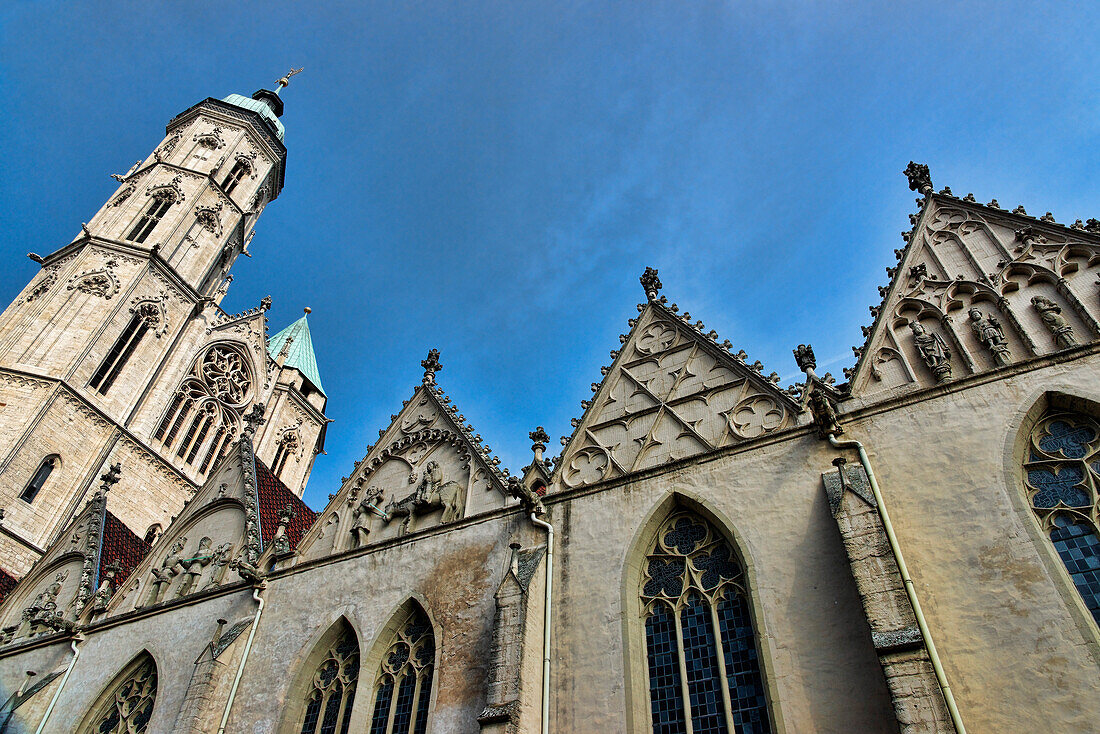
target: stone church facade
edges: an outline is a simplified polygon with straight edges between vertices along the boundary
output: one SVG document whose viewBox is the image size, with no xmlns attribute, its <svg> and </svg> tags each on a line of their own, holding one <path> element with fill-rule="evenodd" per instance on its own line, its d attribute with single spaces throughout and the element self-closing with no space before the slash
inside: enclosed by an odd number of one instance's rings
<svg viewBox="0 0 1100 734">
<path fill-rule="evenodd" d="M 38 260 L 43 268 L 0 318 L 0 568 L 0 732 L 494 732 L 779 732 L 1094 732 L 1100 705 L 1091 694 L 1100 661 L 1100 389 L 1100 221 L 1068 225 L 933 189 L 927 168 L 913 163 L 905 172 L 919 205 L 845 383 L 817 373 L 812 346 L 793 350 L 804 380 L 789 387 L 666 297 L 655 269 L 641 275 L 643 299 L 554 459 L 542 428 L 532 431 L 532 463 L 515 473 L 505 470 L 440 385 L 441 356 L 433 349 L 393 417 L 322 510 L 313 511 L 299 499 L 315 455 L 324 449 L 325 399 L 305 317 L 268 338 L 266 304 L 237 316 L 220 311 L 233 260 L 247 250 L 256 216 L 281 190 L 286 153 L 280 117 L 285 76 L 274 90 L 205 100 L 173 119 L 155 153 L 119 178 L 120 188 L 71 243 Z"/>
</svg>

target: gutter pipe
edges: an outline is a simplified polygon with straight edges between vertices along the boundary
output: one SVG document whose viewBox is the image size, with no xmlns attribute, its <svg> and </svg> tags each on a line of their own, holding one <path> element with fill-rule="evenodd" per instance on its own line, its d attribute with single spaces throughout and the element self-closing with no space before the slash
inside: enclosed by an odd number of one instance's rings
<svg viewBox="0 0 1100 734">
<path fill-rule="evenodd" d="M 551 650 L 552 593 L 553 571 L 553 550 L 555 533 L 553 525 L 538 518 L 533 511 L 529 518 L 533 524 L 546 530 L 547 536 L 547 559 L 544 605 L 543 664 L 541 712 L 541 734 L 549 734 Z"/>
<path fill-rule="evenodd" d="M 57 689 L 49 704 L 45 713 L 36 730 L 35 734 L 42 734 L 45 728 L 47 722 L 62 692 L 79 656 L 79 643 L 83 642 L 85 638 L 79 631 L 73 638 L 71 642 L 71 648 L 73 655 Z"/>
<path fill-rule="evenodd" d="M 966 730 L 952 693 L 911 579 L 868 456 L 861 442 L 854 440 L 839 441 L 836 437 L 836 433 L 828 433 L 829 443 L 836 448 L 853 448 L 858 451 L 860 462 L 867 474 L 880 516 L 886 533 L 908 597 L 940 688 L 953 723 L 958 734 L 966 734 Z"/>
<path fill-rule="evenodd" d="M 238 667 L 218 729 L 218 734 L 224 734 L 226 726 L 242 675 L 252 647 L 257 627 L 266 602 L 259 594 L 266 588 L 266 583 L 262 583 L 253 589 L 253 598 L 258 604 L 254 618 L 242 657 Z"/>
</svg>

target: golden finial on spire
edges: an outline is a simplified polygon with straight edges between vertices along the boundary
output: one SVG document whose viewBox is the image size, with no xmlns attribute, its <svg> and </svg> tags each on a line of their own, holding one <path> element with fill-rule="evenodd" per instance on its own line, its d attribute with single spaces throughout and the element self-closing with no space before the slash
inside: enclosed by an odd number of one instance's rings
<svg viewBox="0 0 1100 734">
<path fill-rule="evenodd" d="M 276 85 L 276 92 L 280 91 L 283 87 L 289 86 L 289 78 L 302 72 L 304 68 L 294 69 L 293 68 L 283 77 L 277 80 Z"/>
</svg>

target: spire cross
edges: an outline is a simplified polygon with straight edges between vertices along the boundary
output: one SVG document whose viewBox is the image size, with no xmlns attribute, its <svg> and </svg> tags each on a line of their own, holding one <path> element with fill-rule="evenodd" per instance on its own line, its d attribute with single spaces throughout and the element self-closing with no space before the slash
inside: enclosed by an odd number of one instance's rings
<svg viewBox="0 0 1100 734">
<path fill-rule="evenodd" d="M 287 74 L 276 81 L 276 88 L 275 93 L 277 94 L 283 88 L 289 85 L 289 81 L 291 77 L 302 72 L 304 67 L 296 69 L 291 69 Z"/>
</svg>

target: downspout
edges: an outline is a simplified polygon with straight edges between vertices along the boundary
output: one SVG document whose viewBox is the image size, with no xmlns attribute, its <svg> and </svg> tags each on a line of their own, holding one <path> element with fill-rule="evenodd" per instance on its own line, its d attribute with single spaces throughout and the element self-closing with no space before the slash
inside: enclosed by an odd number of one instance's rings
<svg viewBox="0 0 1100 734">
<path fill-rule="evenodd" d="M 547 536 L 547 557 L 544 605 L 543 663 L 541 713 L 541 734 L 549 734 L 551 651 L 552 594 L 554 529 L 551 524 L 539 519 L 533 511 L 529 518 L 533 524 L 546 530 Z"/>
<path fill-rule="evenodd" d="M 225 729 L 244 669 L 252 646 L 259 621 L 265 605 L 265 600 L 259 595 L 266 587 L 266 583 L 262 582 L 253 589 L 253 598 L 258 604 L 247 641 L 240 661 L 218 729 L 218 734 L 224 734 Z"/>
<path fill-rule="evenodd" d="M 883 499 L 880 489 L 864 446 L 857 440 L 838 441 L 835 432 L 830 432 L 827 437 L 831 445 L 837 448 L 854 448 L 858 451 L 860 462 L 867 475 L 886 534 L 903 582 L 906 593 L 914 612 L 921 635 L 935 673 L 936 678 L 953 723 L 958 734 L 966 734 L 966 730 L 949 685 L 933 640 L 925 619 Z"/>
<path fill-rule="evenodd" d="M 39 725 L 36 730 L 35 734 L 42 734 L 45 728 L 47 722 L 62 692 L 79 656 L 79 643 L 83 642 L 85 638 L 82 633 L 78 632 L 73 638 L 71 642 L 71 648 L 73 655 L 57 689 L 47 708 Z"/>
</svg>

